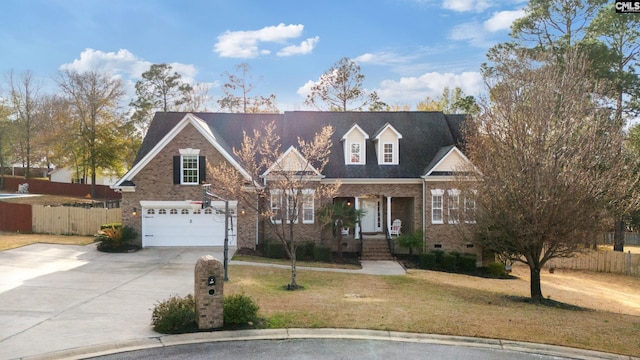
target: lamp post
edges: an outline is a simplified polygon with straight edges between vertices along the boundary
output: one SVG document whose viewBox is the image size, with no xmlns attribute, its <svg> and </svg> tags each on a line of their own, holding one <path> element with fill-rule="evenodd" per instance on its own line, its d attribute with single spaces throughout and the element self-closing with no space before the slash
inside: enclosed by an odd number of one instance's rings
<svg viewBox="0 0 640 360">
<path fill-rule="evenodd" d="M 202 184 L 202 190 L 203 194 L 202 207 L 203 209 L 211 206 L 209 201 L 207 201 L 207 197 L 213 197 L 224 202 L 225 204 L 225 219 L 224 242 L 224 257 L 223 261 L 224 273 L 224 281 L 229 281 L 228 274 L 228 229 L 230 216 L 229 207 L 229 201 L 215 194 L 210 191 L 211 184 Z"/>
</svg>

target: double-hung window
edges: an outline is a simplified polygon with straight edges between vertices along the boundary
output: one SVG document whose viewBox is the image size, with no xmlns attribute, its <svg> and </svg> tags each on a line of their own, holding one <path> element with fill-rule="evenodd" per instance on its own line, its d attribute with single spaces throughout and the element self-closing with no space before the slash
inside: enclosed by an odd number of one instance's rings
<svg viewBox="0 0 640 360">
<path fill-rule="evenodd" d="M 384 143 L 383 146 L 383 163 L 388 164 L 390 164 L 394 162 L 394 148 L 393 143 Z"/>
<path fill-rule="evenodd" d="M 181 163 L 182 184 L 198 184 L 198 168 L 199 170 L 198 161 L 198 156 L 192 155 L 183 155 Z"/>
<path fill-rule="evenodd" d="M 460 190 L 455 189 L 451 189 L 447 191 L 448 199 L 448 223 L 455 224 L 459 223 L 459 217 L 460 213 L 459 209 L 460 199 Z"/>
<path fill-rule="evenodd" d="M 200 155 L 200 150 L 188 148 L 186 149 L 179 149 L 180 156 L 173 156 L 173 183 L 183 185 L 197 185 L 203 183 L 206 179 L 206 158 Z"/>
<path fill-rule="evenodd" d="M 302 214 L 303 224 L 314 224 L 314 196 L 315 194 L 313 190 L 303 190 L 302 193 L 303 197 L 302 198 Z"/>
<path fill-rule="evenodd" d="M 277 190 L 273 190 L 270 195 L 271 219 L 274 223 L 280 224 L 284 218 L 289 224 L 290 222 L 297 223 L 300 215 L 301 215 L 303 224 L 314 224 L 314 197 L 315 193 L 314 190 L 306 189 L 300 192 L 298 196 L 292 192 L 284 192 Z"/>
<path fill-rule="evenodd" d="M 440 189 L 431 189 L 432 197 L 431 205 L 432 219 L 432 224 L 443 224 L 443 199 L 444 191 Z"/>
<path fill-rule="evenodd" d="M 282 192 L 278 191 L 272 191 L 270 195 L 271 217 L 272 222 L 277 224 L 281 223 L 282 219 Z"/>
<path fill-rule="evenodd" d="M 360 164 L 362 163 L 361 158 L 362 160 L 361 144 L 356 142 L 350 144 L 350 163 L 353 164 Z"/>
<path fill-rule="evenodd" d="M 476 190 L 471 190 L 471 193 L 466 193 L 464 199 L 464 209 L 465 223 L 476 223 Z"/>
</svg>

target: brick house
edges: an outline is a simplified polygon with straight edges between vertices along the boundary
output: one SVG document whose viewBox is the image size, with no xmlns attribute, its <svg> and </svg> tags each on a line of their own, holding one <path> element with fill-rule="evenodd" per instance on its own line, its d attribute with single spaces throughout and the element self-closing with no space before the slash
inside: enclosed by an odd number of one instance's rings
<svg viewBox="0 0 640 360">
<path fill-rule="evenodd" d="M 216 181 L 207 177 L 206 163 L 226 162 L 242 172 L 232 149 L 241 147 L 243 132 L 250 134 L 273 120 L 282 141 L 281 149 L 289 149 L 282 158 L 296 154 L 297 138 L 309 139 L 324 126 L 331 125 L 334 129 L 330 159 L 318 181 L 329 183 L 339 181 L 341 185 L 336 201 L 343 201 L 366 212 L 354 229 L 345 229 L 346 251 L 361 251 L 367 242 L 377 238 L 388 239 L 395 220 L 399 220 L 402 234 L 422 230 L 424 234 L 425 249 L 476 253 L 481 260 L 481 249 L 456 237 L 460 226 L 472 222 L 475 211 L 474 199 L 456 188 L 453 177 L 455 170 L 470 163 L 459 148 L 462 139 L 460 129 L 465 115 L 446 115 L 440 112 L 311 112 L 296 111 L 277 114 L 185 113 L 179 112 L 156 113 L 131 169 L 111 187 L 122 192 L 123 223 L 138 229 L 141 246 L 216 246 L 222 244 L 224 229 L 223 202 L 213 201 L 212 208 L 201 209 L 198 202 L 202 197 L 202 183 Z M 229 198 L 232 216 L 229 230 L 230 245 L 254 249 L 268 238 L 260 218 L 247 214 L 242 204 Z M 311 195 L 304 223 L 299 226 L 305 240 L 320 241 L 320 229 L 312 215 L 322 202 Z"/>
</svg>

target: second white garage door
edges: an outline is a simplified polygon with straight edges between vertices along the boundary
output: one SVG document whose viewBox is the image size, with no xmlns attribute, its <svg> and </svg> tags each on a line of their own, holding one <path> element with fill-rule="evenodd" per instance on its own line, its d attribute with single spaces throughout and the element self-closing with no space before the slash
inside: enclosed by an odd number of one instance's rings
<svg viewBox="0 0 640 360">
<path fill-rule="evenodd" d="M 212 202 L 212 208 L 200 209 L 197 204 L 183 201 L 170 202 L 166 201 L 142 201 L 142 246 L 224 246 L 224 241 L 225 207 L 224 202 Z M 230 246 L 236 246 L 236 201 L 230 204 L 230 219 L 228 235 Z"/>
</svg>

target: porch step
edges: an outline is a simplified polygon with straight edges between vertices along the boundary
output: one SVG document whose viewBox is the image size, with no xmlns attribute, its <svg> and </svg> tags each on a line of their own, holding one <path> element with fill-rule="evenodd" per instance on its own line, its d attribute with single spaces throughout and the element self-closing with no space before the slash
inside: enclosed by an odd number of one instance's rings
<svg viewBox="0 0 640 360">
<path fill-rule="evenodd" d="M 363 236 L 362 249 L 362 253 L 361 260 L 393 260 L 393 257 L 390 252 L 387 240 L 383 238 L 371 238 L 367 236 Z"/>
</svg>

